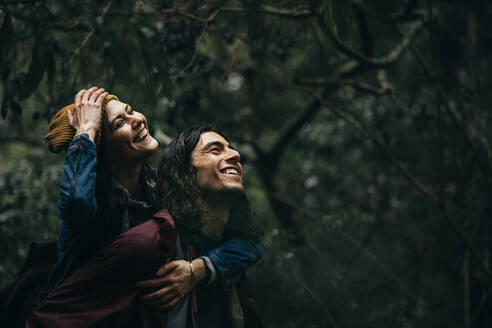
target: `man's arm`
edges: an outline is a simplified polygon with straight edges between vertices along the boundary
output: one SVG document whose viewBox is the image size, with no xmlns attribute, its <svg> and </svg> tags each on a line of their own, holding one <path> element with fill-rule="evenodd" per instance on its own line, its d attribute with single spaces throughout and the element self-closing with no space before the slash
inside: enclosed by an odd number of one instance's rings
<svg viewBox="0 0 492 328">
<path fill-rule="evenodd" d="M 156 273 L 156 278 L 140 282 L 136 286 L 140 288 L 163 287 L 142 297 L 142 301 L 148 305 L 157 307 L 164 310 L 178 303 L 182 297 L 194 288 L 197 283 L 201 282 L 210 283 L 219 279 L 226 289 L 232 288 L 240 279 L 243 275 L 246 269 L 255 264 L 262 256 L 262 248 L 260 244 L 247 239 L 233 239 L 226 242 L 219 247 L 208 252 L 205 256 L 193 260 L 191 266 L 189 261 L 179 260 L 172 261 L 162 266 Z"/>
</svg>

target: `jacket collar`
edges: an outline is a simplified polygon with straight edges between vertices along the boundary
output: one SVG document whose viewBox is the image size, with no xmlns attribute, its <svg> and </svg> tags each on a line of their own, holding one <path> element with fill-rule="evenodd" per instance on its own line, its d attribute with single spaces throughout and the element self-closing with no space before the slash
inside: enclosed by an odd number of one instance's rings
<svg viewBox="0 0 492 328">
<path fill-rule="evenodd" d="M 168 210 L 169 209 L 164 208 L 159 210 L 153 215 L 155 218 L 159 218 L 163 219 L 172 220 L 173 222 L 173 219 L 171 215 Z"/>
</svg>

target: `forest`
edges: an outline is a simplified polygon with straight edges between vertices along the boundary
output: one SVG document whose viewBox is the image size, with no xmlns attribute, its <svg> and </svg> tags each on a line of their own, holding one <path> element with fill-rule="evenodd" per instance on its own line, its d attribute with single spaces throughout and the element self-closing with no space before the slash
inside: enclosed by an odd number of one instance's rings
<svg viewBox="0 0 492 328">
<path fill-rule="evenodd" d="M 60 108 L 71 103 L 79 89 L 95 86 L 103 87 L 147 116 L 151 131 L 162 147 L 152 161 L 156 164 L 164 147 L 179 131 L 202 122 L 212 123 L 223 129 L 241 153 L 247 193 L 264 230 L 264 258 L 247 272 L 265 327 L 489 327 L 492 320 L 492 146 L 490 95 L 492 86 L 492 3 L 485 0 L 458 1 L 404 0 L 230 0 L 100 0 L 0 0 L 0 153 L 0 291 L 7 289 L 19 273 L 31 242 L 56 239 L 59 221 L 55 211 L 65 153 L 51 154 L 44 139 L 49 121 Z"/>
</svg>

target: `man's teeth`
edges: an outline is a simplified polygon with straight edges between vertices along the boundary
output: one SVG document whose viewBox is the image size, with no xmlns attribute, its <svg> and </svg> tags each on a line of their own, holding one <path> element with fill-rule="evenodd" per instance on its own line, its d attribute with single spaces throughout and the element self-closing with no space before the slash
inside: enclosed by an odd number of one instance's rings
<svg viewBox="0 0 492 328">
<path fill-rule="evenodd" d="M 225 170 L 225 173 L 228 174 L 233 174 L 238 175 L 238 173 L 237 169 L 231 168 L 229 168 Z"/>
</svg>

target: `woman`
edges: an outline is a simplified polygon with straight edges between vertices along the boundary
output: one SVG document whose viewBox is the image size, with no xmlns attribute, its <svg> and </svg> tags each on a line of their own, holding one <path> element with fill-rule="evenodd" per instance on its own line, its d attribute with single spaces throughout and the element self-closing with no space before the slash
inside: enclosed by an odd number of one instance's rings
<svg viewBox="0 0 492 328">
<path fill-rule="evenodd" d="M 58 261 L 50 276 L 47 290 L 51 291 L 108 244 L 119 234 L 151 218 L 155 210 L 155 173 L 145 160 L 159 147 L 157 141 L 151 136 L 145 116 L 103 89 L 93 88 L 82 90 L 75 96 L 74 106 L 62 109 L 57 115 L 51 125 L 47 139 L 52 151 L 59 151 L 64 148 L 68 147 L 57 207 L 57 212 L 62 220 L 59 233 L 58 248 Z M 219 279 L 225 287 L 231 286 L 240 279 L 244 270 L 255 263 L 261 256 L 261 248 L 258 243 L 243 239 L 234 239 L 202 257 L 191 261 L 177 260 L 164 265 L 156 272 L 157 278 L 150 281 L 153 286 L 161 284 L 162 288 L 143 297 L 144 302 L 164 309 L 175 305 L 200 279 L 191 279 L 194 268 L 200 278 L 210 281 Z M 66 119 L 72 128 L 72 135 L 67 134 L 66 127 L 60 121 Z M 243 269 L 241 272 L 230 270 L 230 262 Z M 173 288 L 168 288 L 172 281 Z"/>
</svg>

